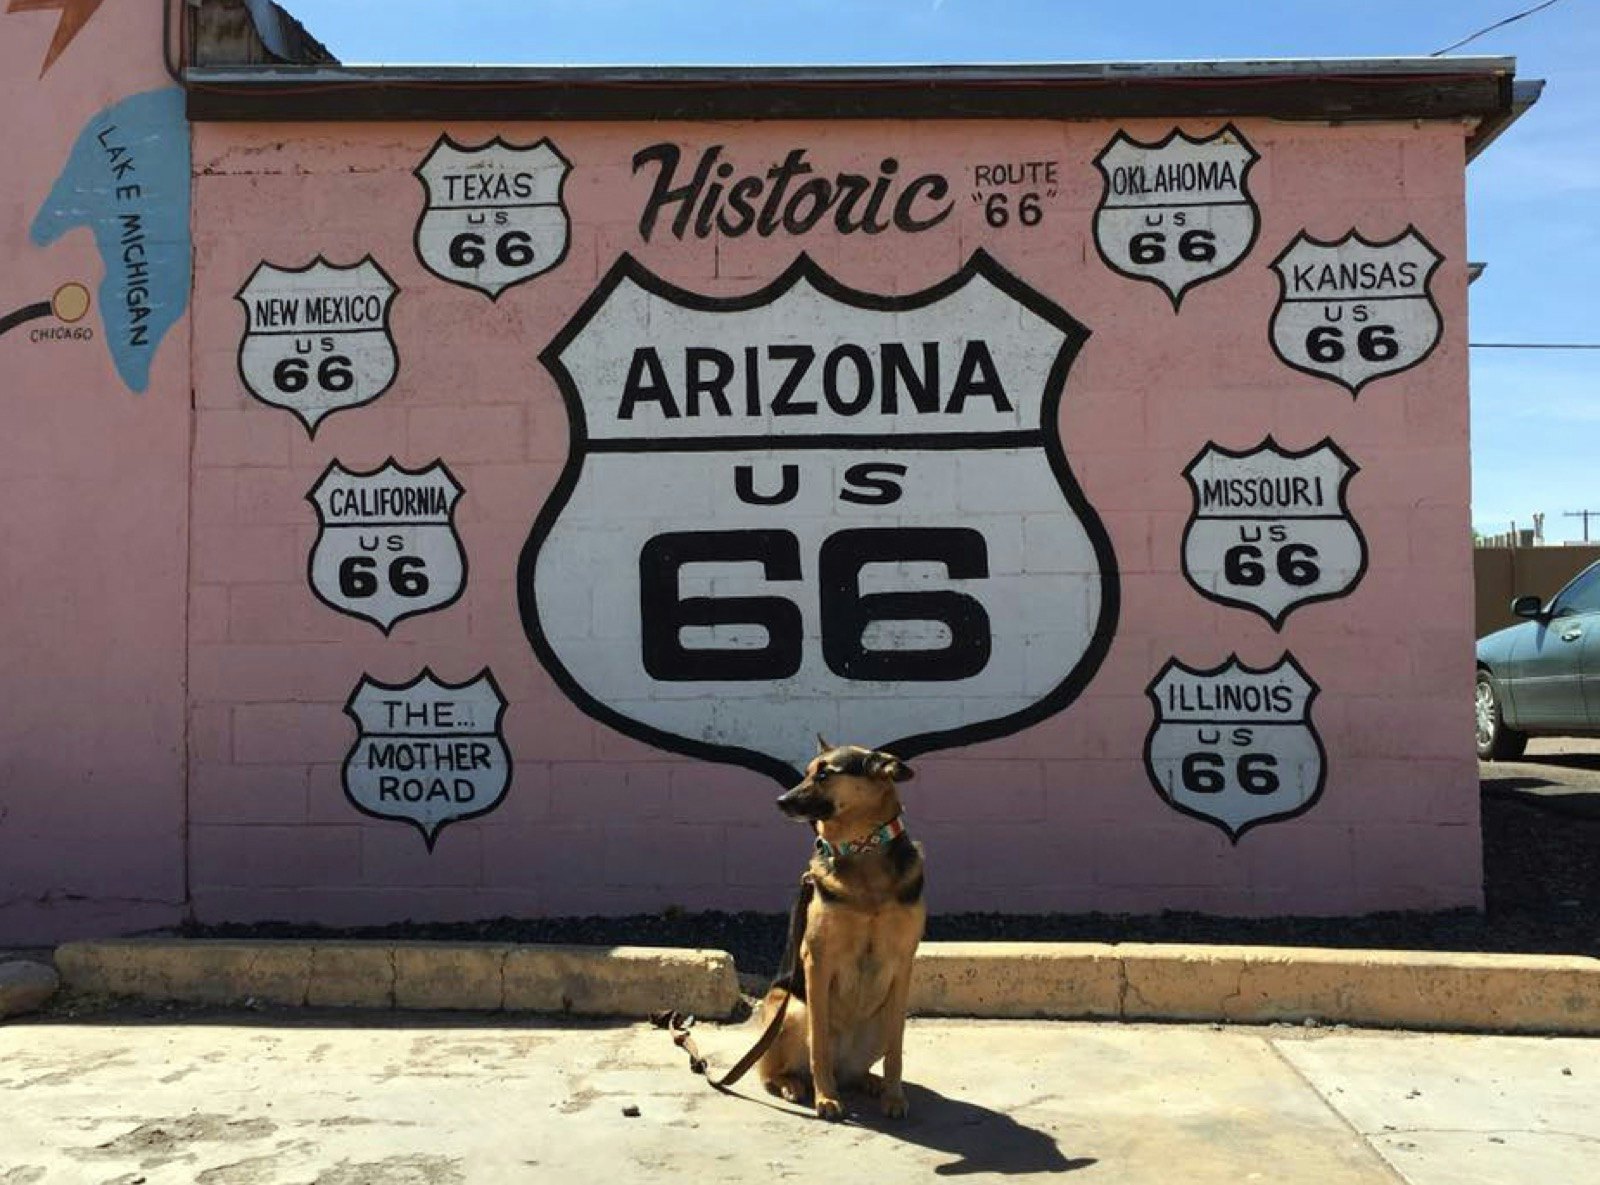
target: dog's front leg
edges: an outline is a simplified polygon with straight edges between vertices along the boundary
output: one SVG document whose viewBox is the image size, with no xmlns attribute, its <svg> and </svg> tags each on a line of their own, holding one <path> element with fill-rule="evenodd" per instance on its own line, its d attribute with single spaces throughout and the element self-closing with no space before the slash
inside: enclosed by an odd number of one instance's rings
<svg viewBox="0 0 1600 1185">
<path fill-rule="evenodd" d="M 806 977 L 808 1040 L 815 1109 L 818 1116 L 830 1122 L 843 1119 L 844 1113 L 837 1086 L 830 1029 L 833 977 L 831 963 L 808 948 L 804 957 Z"/>
<path fill-rule="evenodd" d="M 891 985 L 886 1005 L 884 1070 L 880 1104 L 883 1115 L 892 1118 L 903 1118 L 909 1112 L 903 1089 L 903 1041 L 912 966 L 912 961 L 908 959 L 899 969 Z"/>
</svg>

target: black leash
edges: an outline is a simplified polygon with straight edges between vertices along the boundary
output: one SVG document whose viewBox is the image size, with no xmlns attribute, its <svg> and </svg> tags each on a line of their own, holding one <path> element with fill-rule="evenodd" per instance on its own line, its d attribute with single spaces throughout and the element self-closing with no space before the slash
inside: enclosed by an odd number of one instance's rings
<svg viewBox="0 0 1600 1185">
<path fill-rule="evenodd" d="M 815 893 L 815 882 L 808 872 L 801 878 L 800 889 L 791 912 L 786 950 L 773 986 L 782 988 L 783 995 L 775 1012 L 754 1044 L 726 1074 L 710 1083 L 714 1088 L 725 1091 L 746 1074 L 760 1059 L 775 1041 L 794 991 L 797 975 L 804 975 L 798 964 L 798 954 L 808 908 Z M 700 1054 L 690 1031 L 696 1018 L 671 1009 L 652 1014 L 651 1021 L 655 1026 L 669 1030 L 675 1044 L 687 1054 L 691 1072 L 703 1075 L 707 1073 L 706 1059 Z"/>
</svg>

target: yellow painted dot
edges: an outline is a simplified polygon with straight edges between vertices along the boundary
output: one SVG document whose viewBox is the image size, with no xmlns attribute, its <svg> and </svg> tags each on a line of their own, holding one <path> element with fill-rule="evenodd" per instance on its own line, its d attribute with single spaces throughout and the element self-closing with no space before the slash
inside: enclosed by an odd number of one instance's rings
<svg viewBox="0 0 1600 1185">
<path fill-rule="evenodd" d="M 57 318 L 65 322 L 74 323 L 81 319 L 87 312 L 90 306 L 90 295 L 87 287 L 75 282 L 69 282 L 58 288 L 52 299 L 52 311 Z"/>
</svg>

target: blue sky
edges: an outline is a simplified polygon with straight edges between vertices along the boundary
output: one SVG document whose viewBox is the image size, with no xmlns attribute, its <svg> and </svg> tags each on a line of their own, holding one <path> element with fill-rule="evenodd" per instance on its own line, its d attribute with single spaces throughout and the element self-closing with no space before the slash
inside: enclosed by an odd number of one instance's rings
<svg viewBox="0 0 1600 1185">
<path fill-rule="evenodd" d="M 1071 61 L 1427 55 L 1538 2 L 1524 0 L 1207 0 L 784 0 L 280 0 L 345 62 L 519 64 L 771 64 Z M 1547 9 L 1481 37 L 1455 53 L 1517 56 L 1519 77 L 1548 81 L 1542 101 L 1474 163 L 1468 173 L 1470 255 L 1490 266 L 1472 289 L 1470 338 L 1475 342 L 1600 342 L 1600 4 L 1595 0 L 1561 0 Z M 1480 530 L 1497 531 L 1543 511 L 1547 540 L 1581 538 L 1582 522 L 1563 513 L 1600 507 L 1600 351 L 1473 350 L 1473 522 Z"/>
</svg>

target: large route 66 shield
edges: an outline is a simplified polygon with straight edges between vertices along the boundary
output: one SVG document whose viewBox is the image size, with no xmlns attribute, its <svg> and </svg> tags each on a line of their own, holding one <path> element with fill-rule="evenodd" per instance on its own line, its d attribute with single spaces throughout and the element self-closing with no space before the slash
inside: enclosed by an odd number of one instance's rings
<svg viewBox="0 0 1600 1185">
<path fill-rule="evenodd" d="M 397 286 L 370 255 L 351 267 L 336 267 L 320 256 L 301 268 L 284 268 L 262 261 L 236 295 L 246 312 L 246 329 L 238 353 L 240 377 L 248 390 L 262 402 L 293 411 L 313 436 L 323 416 L 371 402 L 385 392 L 396 378 L 398 358 L 388 316 Z"/>
<path fill-rule="evenodd" d="M 1321 795 L 1326 775 L 1325 749 L 1310 720 L 1310 706 L 1319 690 L 1290 653 L 1273 667 L 1259 670 L 1241 665 L 1236 655 L 1209 671 L 1191 669 L 1174 658 L 1168 661 L 1146 691 L 1155 704 L 1155 721 L 1144 748 L 1147 771 L 1158 792 L 1174 809 L 1220 827 L 1235 844 L 1248 829 L 1262 823 L 1286 819 L 1307 811 Z"/>
<path fill-rule="evenodd" d="M 1280 283 L 1280 300 L 1272 316 L 1270 335 L 1274 351 L 1289 367 L 1336 382 L 1356 395 L 1367 382 L 1414 367 L 1430 355 L 1439 341 L 1443 321 L 1431 291 L 1431 280 L 1444 257 L 1412 226 L 1388 241 L 1370 242 L 1353 229 L 1336 242 L 1322 242 L 1301 231 L 1272 264 Z"/>
<path fill-rule="evenodd" d="M 579 707 L 617 729 L 665 749 L 746 766 L 788 784 L 814 749 L 817 732 L 910 755 L 1012 733 L 1066 707 L 1086 684 L 1109 646 L 1118 608 L 1115 565 L 1107 536 L 1067 468 L 1056 415 L 1068 368 L 1087 331 L 980 251 L 951 279 L 913 296 L 880 296 L 847 289 L 804 256 L 772 285 L 744 297 L 712 298 L 670 286 L 624 255 L 542 355 L 566 398 L 573 430 L 568 465 L 534 525 L 520 562 L 519 589 L 524 626 L 540 660 Z"/>
<path fill-rule="evenodd" d="M 1196 139 L 1176 128 L 1158 143 L 1143 143 L 1119 131 L 1093 162 L 1102 174 L 1103 195 L 1095 217 L 1095 243 L 1105 264 L 1123 275 L 1156 283 L 1166 290 L 1176 311 L 1187 288 L 1219 276 L 1234 268 L 1248 253 L 1258 234 L 1258 212 L 1247 187 L 1247 174 L 1260 155 L 1230 123 L 1208 137 Z"/>
<path fill-rule="evenodd" d="M 373 622 L 386 635 L 399 620 L 446 607 L 461 597 L 466 577 L 466 560 L 452 517 L 463 488 L 441 461 L 417 471 L 403 469 L 391 458 L 377 470 L 365 473 L 347 471 L 337 461 L 331 462 L 307 496 L 316 510 L 320 532 L 309 558 L 308 573 L 313 594 L 332 609 Z"/>
<path fill-rule="evenodd" d="M 417 826 L 430 853 L 442 828 L 450 823 L 487 814 L 501 803 L 511 781 L 512 759 L 501 732 L 507 702 L 489 669 L 463 684 L 445 683 L 426 668 L 406 684 L 390 685 L 363 675 L 344 710 L 357 724 L 358 736 L 343 765 L 343 784 L 347 798 L 356 809 L 373 817 L 403 821 Z"/>
<path fill-rule="evenodd" d="M 1300 453 L 1282 450 L 1270 436 L 1257 448 L 1240 453 L 1209 443 L 1184 471 L 1194 497 L 1194 510 L 1183 538 L 1183 569 L 1191 585 L 1206 598 L 1258 612 L 1278 629 L 1294 607 L 1345 596 L 1365 573 L 1368 548 L 1344 501 L 1345 489 L 1358 468 L 1329 438 Z"/>
<path fill-rule="evenodd" d="M 427 203 L 415 229 L 415 247 L 421 264 L 444 280 L 483 291 L 494 301 L 506 290 L 556 267 L 567 255 L 570 223 L 562 201 L 562 189 L 571 165 L 547 138 L 527 146 L 512 145 L 498 137 L 475 148 L 466 148 L 443 135 L 414 173 L 426 188 Z"/>
</svg>

